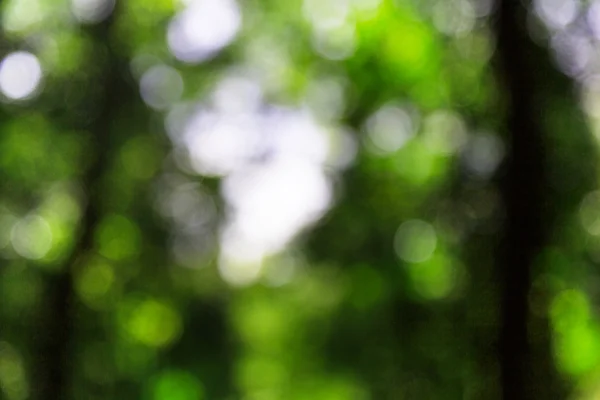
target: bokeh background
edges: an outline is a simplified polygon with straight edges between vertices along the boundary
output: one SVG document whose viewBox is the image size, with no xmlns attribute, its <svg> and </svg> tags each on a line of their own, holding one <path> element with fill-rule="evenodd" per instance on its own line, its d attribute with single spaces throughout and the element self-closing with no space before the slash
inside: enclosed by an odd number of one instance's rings
<svg viewBox="0 0 600 400">
<path fill-rule="evenodd" d="M 203 400 L 600 399 L 600 322 L 596 305 L 600 299 L 600 196 L 596 157 L 600 127 L 600 1 L 594 0 L 263 0 L 1 0 L 0 9 L 0 398 L 10 400 Z M 530 174 L 531 193 L 504 183 Z M 526 365 L 511 382 L 510 365 Z M 519 224 L 519 209 L 536 216 Z M 510 265 L 513 253 L 521 269 Z"/>
</svg>

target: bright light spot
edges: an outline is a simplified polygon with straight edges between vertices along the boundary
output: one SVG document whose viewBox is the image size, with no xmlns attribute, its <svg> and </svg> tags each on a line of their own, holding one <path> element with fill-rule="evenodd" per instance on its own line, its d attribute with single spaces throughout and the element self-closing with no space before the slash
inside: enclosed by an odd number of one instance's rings
<svg viewBox="0 0 600 400">
<path fill-rule="evenodd" d="M 221 111 L 231 113 L 253 112 L 259 107 L 262 101 L 262 89 L 258 83 L 248 78 L 232 76 L 222 80 L 217 87 L 213 95 L 213 102 L 216 108 Z"/>
<path fill-rule="evenodd" d="M 30 53 L 21 51 L 8 54 L 0 65 L 0 91 L 8 98 L 14 100 L 20 100 L 25 99 L 31 96 L 39 85 L 42 78 L 42 69 L 37 57 Z"/>
<path fill-rule="evenodd" d="M 292 110 L 281 108 L 273 108 L 266 113 L 264 120 L 265 148 L 268 154 L 274 155 L 279 154 L 296 157 L 319 164 L 326 162 L 328 158 L 330 150 L 329 134 L 321 128 L 308 112 Z"/>
<path fill-rule="evenodd" d="M 2 25 L 5 30 L 11 32 L 24 32 L 34 27 L 42 21 L 46 15 L 46 11 L 44 6 L 41 2 L 41 0 L 18 0 L 5 2 L 5 7 L 3 8 Z"/>
<path fill-rule="evenodd" d="M 573 76 L 577 76 L 585 71 L 592 58 L 595 48 L 586 36 L 573 34 L 565 32 L 560 32 L 552 36 L 551 45 L 555 52 L 555 56 L 561 69 L 567 74 Z"/>
<path fill-rule="evenodd" d="M 304 0 L 303 5 L 303 11 L 305 18 L 313 24 L 317 29 L 326 29 L 337 28 L 344 25 L 349 14 L 349 4 L 348 0 Z"/>
<path fill-rule="evenodd" d="M 588 194 L 583 200 L 580 207 L 579 214 L 581 223 L 588 233 L 595 236 L 600 236 L 600 191 L 595 191 Z"/>
<path fill-rule="evenodd" d="M 600 361 L 600 344 L 598 340 L 600 333 L 599 327 L 591 317 L 589 299 L 581 290 L 569 289 L 561 292 L 553 299 L 550 309 L 551 321 L 555 331 L 555 350 L 559 367 L 565 372 L 575 375 L 581 375 L 596 369 Z"/>
<path fill-rule="evenodd" d="M 491 135 L 479 135 L 472 138 L 466 148 L 464 156 L 468 169 L 475 175 L 481 178 L 487 179 L 493 174 L 500 163 L 504 155 L 504 147 L 502 142 L 497 136 Z"/>
<path fill-rule="evenodd" d="M 79 22 L 88 23 L 96 23 L 103 20 L 109 16 L 114 8 L 115 0 L 71 0 L 71 7 L 73 14 Z"/>
<path fill-rule="evenodd" d="M 290 73 L 293 69 L 293 64 L 290 57 L 288 48 L 271 36 L 264 36 L 254 38 L 244 46 L 244 56 L 246 65 L 253 71 L 257 73 L 260 84 L 267 92 L 272 92 L 277 93 L 289 84 L 290 78 Z"/>
<path fill-rule="evenodd" d="M 357 145 L 347 133 L 328 130 L 319 124 L 308 110 L 266 106 L 262 101 L 262 87 L 250 78 L 230 76 L 219 82 L 212 96 L 213 109 L 201 109 L 190 117 L 183 128 L 179 123 L 187 111 L 170 115 L 167 122 L 174 139 L 184 146 L 188 152 L 191 166 L 195 172 L 203 175 L 223 177 L 221 189 L 227 205 L 226 219 L 220 235 L 219 271 L 223 279 L 232 285 L 243 286 L 254 283 L 261 277 L 265 260 L 285 249 L 298 233 L 321 218 L 331 203 L 333 188 L 325 170 L 332 167 L 340 169 L 353 161 Z M 200 207 L 189 193 L 181 194 L 160 204 L 162 212 L 174 219 L 187 221 L 191 218 L 185 210 Z M 273 282 L 284 281 L 284 277 L 274 277 Z"/>
<path fill-rule="evenodd" d="M 437 245 L 437 237 L 434 229 L 430 224 L 420 220 L 411 220 L 403 223 L 397 231 L 394 240 L 394 247 L 397 254 L 402 260 L 412 263 L 420 263 L 428 260 L 433 254 Z"/>
<path fill-rule="evenodd" d="M 459 115 L 450 111 L 439 110 L 431 114 L 424 120 L 423 139 L 426 146 L 433 151 L 444 154 L 450 154 L 460 150 L 466 143 L 467 139 L 467 135 L 465 123 Z"/>
<path fill-rule="evenodd" d="M 588 24 L 592 31 L 594 35 L 597 39 L 600 39 L 600 1 L 595 1 L 589 8 L 587 15 L 587 20 Z"/>
<path fill-rule="evenodd" d="M 223 188 L 225 198 L 232 208 L 222 239 L 220 270 L 222 277 L 231 284 L 239 286 L 251 284 L 259 278 L 265 257 L 282 250 L 300 230 L 319 219 L 324 214 L 331 200 L 331 188 L 325 175 L 316 165 L 305 161 L 290 159 L 278 159 L 261 166 L 241 171 L 226 178 Z"/>
<path fill-rule="evenodd" d="M 238 4 L 233 0 L 194 0 L 178 15 L 172 21 L 168 30 L 168 43 L 172 53 L 180 60 L 186 62 L 200 62 L 210 58 L 223 48 L 232 42 L 240 29 L 242 21 Z"/>
<path fill-rule="evenodd" d="M 122 322 L 126 331 L 130 337 L 145 345 L 152 347 L 164 347 L 174 342 L 180 335 L 183 329 L 181 317 L 175 308 L 166 303 L 157 300 L 149 299 L 131 305 L 129 310 L 122 315 Z"/>
<path fill-rule="evenodd" d="M 144 73 L 140 81 L 140 90 L 143 100 L 151 107 L 158 110 L 165 109 L 180 99 L 184 89 L 184 83 L 180 74 L 176 69 L 163 65 L 158 65 L 152 67 Z"/>
<path fill-rule="evenodd" d="M 23 257 L 35 260 L 43 258 L 51 248 L 53 241 L 52 232 L 50 227 L 46 220 L 37 215 L 31 215 L 20 220 L 13 228 L 11 234 L 11 241 L 16 252 Z"/>
<path fill-rule="evenodd" d="M 413 120 L 408 112 L 404 109 L 396 106 L 386 105 L 379 110 L 367 120 L 366 128 L 369 141 L 373 151 L 377 153 L 390 154 L 402 148 L 407 141 L 414 136 L 415 128 Z"/>
<path fill-rule="evenodd" d="M 534 0 L 534 8 L 539 17 L 550 27 L 554 29 L 558 29 L 563 28 L 573 22 L 577 15 L 579 10 L 579 5 L 577 1 L 573 0 Z"/>
<path fill-rule="evenodd" d="M 191 119 L 184 133 L 185 139 L 190 155 L 192 167 L 199 173 L 210 176 L 223 176 L 232 172 L 248 162 L 253 157 L 260 142 L 259 121 L 254 115 L 240 115 L 233 117 L 229 117 L 210 112 L 201 112 Z"/>
<path fill-rule="evenodd" d="M 475 27 L 476 12 L 472 3 L 466 0 L 455 0 L 451 1 L 443 0 L 437 2 L 433 10 L 433 21 L 436 28 L 441 32 L 447 35 L 458 36 L 464 35 L 470 32 Z"/>
<path fill-rule="evenodd" d="M 305 158 L 320 164 L 328 159 L 330 149 L 328 136 L 307 113 L 275 108 L 261 115 L 253 114 L 223 115 L 210 112 L 201 112 L 191 119 L 185 134 L 185 141 L 190 152 L 191 162 L 194 169 L 203 175 L 224 176 L 233 172 L 245 165 L 274 154 L 284 153 L 287 155 Z"/>
<path fill-rule="evenodd" d="M 246 238 L 262 243 L 266 250 L 272 253 L 281 250 L 298 231 L 321 217 L 328 207 L 332 194 L 330 185 L 325 175 L 317 165 L 301 160 L 279 158 L 263 166 L 241 171 L 226 178 L 223 188 L 225 198 L 233 208 L 231 225 Z"/>
<path fill-rule="evenodd" d="M 81 212 L 81 208 L 79 202 L 79 192 L 80 188 L 75 185 L 59 183 L 52 186 L 45 201 L 40 208 L 40 213 L 42 214 L 51 216 L 65 222 L 72 224 L 76 223 L 79 219 Z"/>
<path fill-rule="evenodd" d="M 586 324 L 580 324 L 573 326 L 567 331 L 557 336 L 555 345 L 556 351 L 557 364 L 562 371 L 577 376 L 581 376 L 596 370 L 600 362 L 600 343 L 598 339 L 600 336 L 600 330 L 597 324 L 591 323 Z"/>
<path fill-rule="evenodd" d="M 356 34 L 354 25 L 349 21 L 350 9 L 350 5 L 348 0 L 304 0 L 303 5 L 303 12 L 306 19 L 312 24 L 313 30 L 313 46 L 318 53 L 328 59 L 335 60 L 345 59 L 353 54 L 355 49 Z"/>
<path fill-rule="evenodd" d="M 353 55 L 356 47 L 356 30 L 354 25 L 350 24 L 345 24 L 336 28 L 320 29 L 316 30 L 313 34 L 313 46 L 320 55 L 331 60 L 343 60 Z"/>
<path fill-rule="evenodd" d="M 254 283 L 259 279 L 265 257 L 267 252 L 262 243 L 253 241 L 235 232 L 230 228 L 225 231 L 221 238 L 221 250 L 219 262 L 219 273 L 224 280 L 231 285 L 240 287 L 249 285 Z"/>
</svg>

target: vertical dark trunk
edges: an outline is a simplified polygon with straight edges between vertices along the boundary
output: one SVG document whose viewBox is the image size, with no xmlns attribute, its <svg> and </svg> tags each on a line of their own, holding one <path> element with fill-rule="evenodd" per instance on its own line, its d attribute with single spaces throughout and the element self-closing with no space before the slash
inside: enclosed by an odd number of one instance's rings
<svg viewBox="0 0 600 400">
<path fill-rule="evenodd" d="M 532 280 L 532 268 L 536 257 L 544 244 L 544 222 L 543 211 L 545 187 L 544 137 L 534 97 L 536 92 L 536 71 L 532 67 L 527 50 L 532 46 L 525 27 L 526 11 L 519 0 L 502 0 L 499 4 L 496 26 L 497 52 L 501 83 L 505 88 L 506 103 L 507 159 L 500 186 L 505 209 L 505 224 L 497 258 L 499 276 L 501 280 L 500 307 L 500 327 L 498 343 L 500 378 L 504 400 L 522 400 L 536 398 L 532 390 L 533 369 L 528 333 L 529 311 L 528 298 Z"/>
<path fill-rule="evenodd" d="M 42 325 L 37 333 L 41 338 L 41 344 L 37 357 L 36 374 L 33 380 L 37 400 L 65 400 L 72 397 L 70 377 L 73 371 L 73 347 L 76 328 L 75 324 L 77 308 L 72 279 L 78 264 L 93 250 L 94 230 L 101 215 L 102 197 L 100 187 L 112 149 L 114 140 L 113 129 L 114 123 L 121 112 L 121 106 L 126 99 L 131 98 L 133 89 L 131 83 L 124 79 L 127 64 L 122 64 L 115 50 L 115 43 L 111 41 L 111 28 L 117 12 L 116 8 L 111 17 L 99 24 L 85 29 L 93 40 L 95 48 L 93 55 L 98 61 L 91 64 L 98 68 L 96 73 L 90 72 L 89 96 L 94 96 L 94 100 L 86 103 L 90 114 L 94 114 L 84 128 L 92 132 L 94 143 L 91 165 L 82 178 L 81 187 L 87 196 L 79 226 L 79 232 L 71 253 L 59 274 L 50 278 L 47 287 L 47 300 L 44 305 Z"/>
<path fill-rule="evenodd" d="M 552 355 L 551 342 L 552 333 L 546 316 L 532 318 L 529 309 L 529 300 L 532 283 L 539 272 L 534 268 L 541 251 L 547 246 L 561 216 L 569 213 L 589 184 L 583 177 L 593 175 L 592 158 L 584 165 L 576 160 L 589 152 L 589 146 L 580 154 L 563 154 L 557 150 L 556 135 L 560 127 L 548 125 L 549 117 L 556 116 L 557 109 L 549 107 L 559 98 L 564 109 L 558 118 L 577 135 L 572 137 L 573 143 L 587 143 L 588 129 L 574 99 L 573 83 L 553 66 L 549 50 L 536 45 L 529 36 L 526 23 L 527 11 L 523 2 L 518 0 L 502 0 L 499 5 L 495 28 L 497 47 L 496 57 L 499 79 L 504 94 L 507 159 L 499 181 L 505 210 L 505 223 L 496 258 L 497 269 L 500 286 L 500 325 L 497 350 L 503 398 L 512 400 L 540 398 L 560 399 L 566 396 L 564 383 L 557 373 Z M 554 177 L 558 171 L 579 187 L 573 192 L 572 184 L 558 183 Z"/>
</svg>

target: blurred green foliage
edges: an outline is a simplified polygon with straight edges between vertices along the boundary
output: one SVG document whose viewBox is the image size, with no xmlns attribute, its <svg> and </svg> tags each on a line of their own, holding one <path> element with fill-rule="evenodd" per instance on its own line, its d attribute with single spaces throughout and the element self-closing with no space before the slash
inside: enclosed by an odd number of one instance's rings
<svg viewBox="0 0 600 400">
<path fill-rule="evenodd" d="M 3 0 L 0 6 L 0 399 L 297 400 L 497 399 L 502 391 L 495 345 L 501 328 L 494 250 L 503 234 L 505 215 L 501 185 L 504 161 L 514 155 L 507 139 L 507 90 L 496 69 L 495 2 L 468 0 Z M 529 300 L 532 348 L 543 347 L 548 333 L 548 357 L 534 362 L 557 371 L 560 382 L 576 400 L 600 397 L 600 319 L 598 315 L 600 240 L 597 149 L 600 89 L 598 79 L 599 1 L 537 0 L 528 6 L 530 62 L 538 74 L 533 115 L 544 129 L 550 200 L 542 205 L 548 237 L 535 262 Z"/>
</svg>

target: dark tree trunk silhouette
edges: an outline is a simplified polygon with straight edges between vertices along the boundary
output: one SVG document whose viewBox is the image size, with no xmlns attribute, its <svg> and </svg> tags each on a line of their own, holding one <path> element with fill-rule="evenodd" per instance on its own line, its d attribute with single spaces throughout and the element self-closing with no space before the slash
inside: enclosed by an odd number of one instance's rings
<svg viewBox="0 0 600 400">
<path fill-rule="evenodd" d="M 541 204 L 544 200 L 544 156 L 542 131 L 536 120 L 533 94 L 535 90 L 533 75 L 534 71 L 529 68 L 525 44 L 529 39 L 521 26 L 520 13 L 524 12 L 519 1 L 505 0 L 500 3 L 497 24 L 497 55 L 500 65 L 507 103 L 507 118 L 506 122 L 508 155 L 500 187 L 505 209 L 505 224 L 498 257 L 501 281 L 500 308 L 500 329 L 498 343 L 500 375 L 503 398 L 507 400 L 527 400 L 530 371 L 530 349 L 528 337 L 528 296 L 531 285 L 531 272 L 533 263 L 544 242 L 543 220 Z"/>
<path fill-rule="evenodd" d="M 116 7 L 111 16 L 97 25 L 84 28 L 94 42 L 94 55 L 98 69 L 88 83 L 93 101 L 87 104 L 87 122 L 83 127 L 91 133 L 94 141 L 91 147 L 95 153 L 89 155 L 91 162 L 80 183 L 86 197 L 79 225 L 79 231 L 70 255 L 64 264 L 61 272 L 49 278 L 47 285 L 47 299 L 44 305 L 42 325 L 37 334 L 42 338 L 36 364 L 37 373 L 33 380 L 36 397 L 41 400 L 63 400 L 72 398 L 70 377 L 73 371 L 73 347 L 76 329 L 75 323 L 77 306 L 73 285 L 73 275 L 78 265 L 93 251 L 94 241 L 94 230 L 101 216 L 103 198 L 100 187 L 115 143 L 113 132 L 114 123 L 123 112 L 123 105 L 136 95 L 131 82 L 126 79 L 127 63 L 123 62 L 116 49 L 116 43 L 111 40 L 111 30 L 118 11 Z M 67 125 L 69 120 L 69 109 L 65 118 Z"/>
<path fill-rule="evenodd" d="M 574 102 L 569 107 L 577 107 L 573 97 L 572 83 L 551 64 L 549 50 L 540 47 L 533 42 L 527 30 L 527 10 L 523 2 L 516 0 L 503 0 L 499 3 L 494 27 L 497 43 L 496 59 L 500 84 L 504 95 L 507 159 L 498 181 L 506 216 L 496 256 L 496 262 L 500 288 L 500 325 L 497 348 L 502 398 L 509 400 L 542 399 L 548 398 L 559 399 L 565 395 L 554 366 L 550 339 L 551 334 L 547 318 L 532 318 L 529 311 L 529 297 L 536 272 L 535 265 L 542 250 L 547 245 L 560 213 L 568 213 L 561 204 L 560 195 L 550 184 L 550 166 L 559 163 L 552 150 L 552 137 L 545 122 L 545 117 L 550 110 L 546 108 L 549 98 L 559 96 Z M 578 135 L 586 135 L 585 126 L 581 125 L 582 130 Z M 578 197 L 573 193 L 569 193 L 570 198 Z"/>
</svg>

